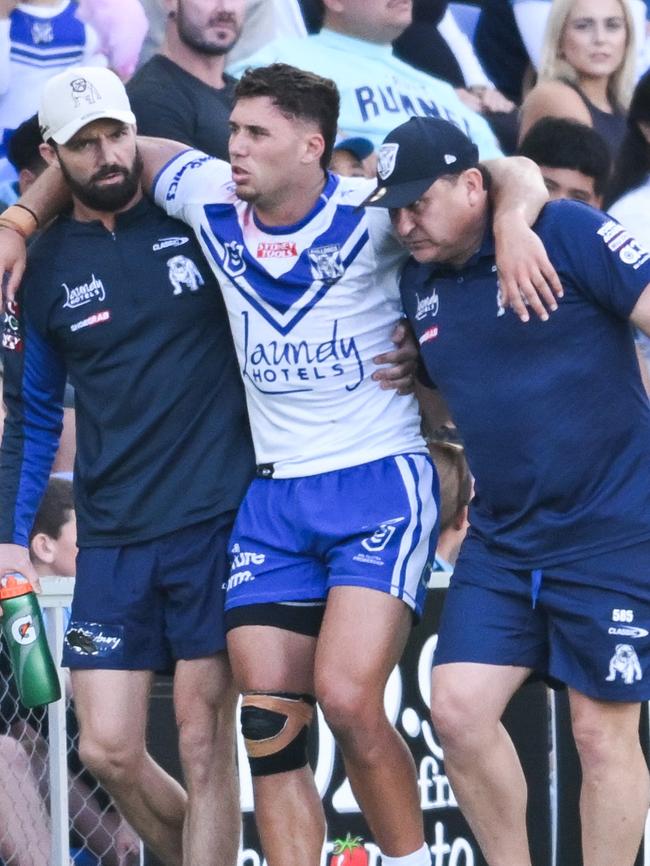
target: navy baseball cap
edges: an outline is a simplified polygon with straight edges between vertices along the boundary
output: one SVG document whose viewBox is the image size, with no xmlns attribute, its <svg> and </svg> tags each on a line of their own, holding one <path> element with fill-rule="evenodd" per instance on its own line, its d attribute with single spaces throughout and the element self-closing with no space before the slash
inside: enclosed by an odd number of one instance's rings
<svg viewBox="0 0 650 866">
<path fill-rule="evenodd" d="M 369 139 L 362 137 L 348 137 L 341 140 L 334 145 L 334 150 L 346 150 L 353 154 L 356 159 L 361 162 L 373 153 L 375 147 Z"/>
<path fill-rule="evenodd" d="M 406 207 L 418 199 L 440 177 L 451 174 L 457 174 L 478 164 L 478 148 L 459 128 L 450 122 L 439 118 L 412 117 L 387 135 L 378 152 L 377 177 L 379 184 L 372 194 L 363 202 L 363 206 L 375 206 L 389 208 Z"/>
</svg>

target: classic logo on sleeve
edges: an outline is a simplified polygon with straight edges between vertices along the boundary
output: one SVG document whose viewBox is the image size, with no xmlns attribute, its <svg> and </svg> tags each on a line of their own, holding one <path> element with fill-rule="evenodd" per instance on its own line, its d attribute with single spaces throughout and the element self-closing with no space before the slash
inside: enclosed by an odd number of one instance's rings
<svg viewBox="0 0 650 866">
<path fill-rule="evenodd" d="M 617 252 L 622 262 L 637 269 L 650 259 L 650 253 L 640 246 L 634 238 L 619 224 L 613 220 L 608 220 L 598 231 L 598 235 L 602 237 L 608 248 L 613 252 Z"/>
<path fill-rule="evenodd" d="M 2 348 L 9 351 L 22 351 L 23 345 L 20 332 L 18 304 L 14 301 L 8 301 L 6 305 L 6 309 L 3 315 L 2 336 Z"/>
</svg>

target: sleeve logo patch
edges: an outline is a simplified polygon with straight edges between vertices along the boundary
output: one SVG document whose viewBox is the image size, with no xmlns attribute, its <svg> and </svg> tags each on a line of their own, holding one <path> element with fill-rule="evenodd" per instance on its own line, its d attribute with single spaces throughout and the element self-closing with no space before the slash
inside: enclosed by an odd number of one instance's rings
<svg viewBox="0 0 650 866">
<path fill-rule="evenodd" d="M 598 235 L 602 237 L 609 250 L 618 254 L 623 263 L 632 266 L 635 271 L 650 259 L 650 254 L 642 247 L 635 240 L 622 226 L 613 220 L 607 220 L 598 231 Z"/>
<path fill-rule="evenodd" d="M 23 343 L 20 331 L 19 314 L 19 309 L 16 302 L 10 301 L 6 304 L 6 309 L 3 315 L 2 332 L 2 348 L 9 351 L 22 351 Z"/>
</svg>

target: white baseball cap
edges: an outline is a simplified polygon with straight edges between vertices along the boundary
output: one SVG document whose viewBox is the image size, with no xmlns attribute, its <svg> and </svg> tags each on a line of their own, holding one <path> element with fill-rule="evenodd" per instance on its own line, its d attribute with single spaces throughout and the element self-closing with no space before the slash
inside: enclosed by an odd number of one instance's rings
<svg viewBox="0 0 650 866">
<path fill-rule="evenodd" d="M 38 116 L 41 133 L 44 141 L 52 139 L 58 144 L 65 144 L 84 126 L 93 121 L 104 118 L 117 120 L 129 124 L 136 123 L 125 88 L 118 76 L 108 69 L 100 67 L 71 67 L 49 79 L 42 92 Z"/>
</svg>

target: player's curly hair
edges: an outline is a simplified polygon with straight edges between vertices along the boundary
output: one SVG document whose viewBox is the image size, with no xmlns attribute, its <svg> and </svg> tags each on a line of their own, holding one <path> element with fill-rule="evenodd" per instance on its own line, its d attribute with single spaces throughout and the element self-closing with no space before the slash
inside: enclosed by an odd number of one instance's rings
<svg viewBox="0 0 650 866">
<path fill-rule="evenodd" d="M 235 88 L 235 101 L 240 99 L 265 96 L 270 98 L 282 113 L 290 117 L 305 119 L 317 123 L 325 141 L 325 146 L 320 163 L 325 170 L 329 165 L 336 136 L 340 101 L 339 91 L 334 81 L 284 63 L 275 63 L 268 66 L 246 69 Z"/>
</svg>

